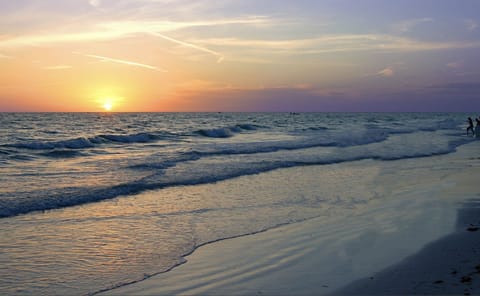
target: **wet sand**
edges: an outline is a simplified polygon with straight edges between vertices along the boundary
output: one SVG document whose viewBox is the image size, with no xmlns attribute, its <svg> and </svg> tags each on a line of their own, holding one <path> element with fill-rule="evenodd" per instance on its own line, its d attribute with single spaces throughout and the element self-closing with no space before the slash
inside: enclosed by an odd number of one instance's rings
<svg viewBox="0 0 480 296">
<path fill-rule="evenodd" d="M 372 201 L 365 207 L 346 216 L 326 216 L 279 227 L 257 234 L 219 241 L 202 246 L 186 257 L 187 262 L 168 272 L 157 275 L 140 282 L 107 291 L 105 295 L 309 295 L 331 294 L 335 295 L 354 294 L 480 294 L 480 230 L 476 230 L 480 223 L 480 189 L 478 182 L 480 158 L 471 156 L 478 151 L 478 142 L 462 147 L 454 154 L 427 159 L 414 159 L 400 163 L 390 162 L 383 169 L 384 174 L 377 180 L 387 198 Z M 425 172 L 413 171 L 414 167 Z"/>
</svg>

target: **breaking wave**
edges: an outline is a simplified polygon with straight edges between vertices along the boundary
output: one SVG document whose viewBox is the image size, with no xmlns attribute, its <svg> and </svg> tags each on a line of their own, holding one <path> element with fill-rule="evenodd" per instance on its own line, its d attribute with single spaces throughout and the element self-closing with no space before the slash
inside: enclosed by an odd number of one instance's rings
<svg viewBox="0 0 480 296">
<path fill-rule="evenodd" d="M 257 130 L 259 126 L 251 124 L 238 124 L 234 126 L 220 128 L 206 129 L 201 129 L 197 131 L 196 132 L 196 133 L 206 137 L 217 138 L 226 138 L 234 136 L 237 133 L 239 133 L 243 131 L 252 131 Z"/>
</svg>

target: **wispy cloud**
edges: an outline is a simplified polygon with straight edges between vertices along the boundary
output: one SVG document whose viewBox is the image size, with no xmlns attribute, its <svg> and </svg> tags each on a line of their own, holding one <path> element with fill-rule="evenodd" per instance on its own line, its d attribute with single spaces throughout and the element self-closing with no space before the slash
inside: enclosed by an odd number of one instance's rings
<svg viewBox="0 0 480 296">
<path fill-rule="evenodd" d="M 451 69 L 458 69 L 463 67 L 463 61 L 456 61 L 454 62 L 450 62 L 446 64 L 447 67 Z"/>
<path fill-rule="evenodd" d="M 393 66 L 387 66 L 387 67 L 381 70 L 372 73 L 368 73 L 361 76 L 364 77 L 373 77 L 377 76 L 386 77 L 393 77 L 396 73 L 396 71 Z"/>
<path fill-rule="evenodd" d="M 200 27 L 211 27 L 229 25 L 256 25 L 269 23 L 273 20 L 266 16 L 246 16 L 248 17 L 225 19 L 215 19 L 196 21 L 118 21 L 99 23 L 97 28 L 115 32 L 122 32 L 127 34 L 136 33 L 169 32 L 182 29 Z"/>
<path fill-rule="evenodd" d="M 97 7 L 101 5 L 101 4 L 100 0 L 88 0 L 89 4 L 94 7 Z"/>
<path fill-rule="evenodd" d="M 377 72 L 376 75 L 386 77 L 391 77 L 395 75 L 395 72 L 393 68 L 392 67 L 388 67 L 382 70 Z"/>
<path fill-rule="evenodd" d="M 467 19 L 463 21 L 465 22 L 464 23 L 468 31 L 473 31 L 477 29 L 479 25 L 475 20 L 471 19 Z"/>
<path fill-rule="evenodd" d="M 208 48 L 197 45 L 183 41 L 176 39 L 170 37 L 163 34 L 157 33 L 152 33 L 152 35 L 156 36 L 174 43 L 200 51 L 211 54 L 217 57 L 217 63 L 219 63 L 223 61 L 224 57 L 221 53 L 208 49 Z"/>
<path fill-rule="evenodd" d="M 114 40 L 137 36 L 154 36 L 181 46 L 212 55 L 216 58 L 217 63 L 222 62 L 226 54 L 231 60 L 242 59 L 263 61 L 270 62 L 270 55 L 281 54 L 300 54 L 305 55 L 314 54 L 367 51 L 402 52 L 427 51 L 465 48 L 480 48 L 480 40 L 472 41 L 445 41 L 441 42 L 425 41 L 409 38 L 402 35 L 374 34 L 346 34 L 324 35 L 300 39 L 295 39 L 290 36 L 284 36 L 280 39 L 275 39 L 272 35 L 270 39 L 226 38 L 173 38 L 171 33 L 180 30 L 190 28 L 231 25 L 253 25 L 274 24 L 275 20 L 265 16 L 249 16 L 241 18 L 175 22 L 169 21 L 119 21 L 98 23 L 83 30 L 58 33 L 26 35 L 0 39 L 0 48 L 19 47 L 37 45 L 49 45 Z M 427 22 L 433 22 L 432 17 L 407 20 L 397 24 L 399 31 L 406 32 L 418 25 Z M 476 23 L 470 20 L 470 28 L 476 28 Z M 154 66 L 135 63 L 146 66 L 153 70 Z"/>
<path fill-rule="evenodd" d="M 406 33 L 412 31 L 414 27 L 415 27 L 423 23 L 431 22 L 435 21 L 431 18 L 426 18 L 428 17 L 424 18 L 410 19 L 402 21 L 393 25 L 394 30 L 397 32 L 402 33 Z"/>
<path fill-rule="evenodd" d="M 48 70 L 63 70 L 72 68 L 72 66 L 70 65 L 56 65 L 54 66 L 47 66 L 43 67 L 43 69 Z"/>
<path fill-rule="evenodd" d="M 144 68 L 157 71 L 164 72 L 168 72 L 167 70 L 154 66 L 146 64 L 130 61 L 126 60 L 118 59 L 102 56 L 89 54 L 85 54 L 76 52 L 72 52 L 75 54 L 84 55 L 82 56 L 93 58 L 102 61 L 115 63 Z"/>
<path fill-rule="evenodd" d="M 468 70 L 468 67 L 466 67 L 464 61 L 460 60 L 462 61 L 455 61 L 447 63 L 446 66 L 449 70 L 449 73 L 453 74 L 453 75 L 461 77 L 478 75 L 478 72 L 473 72 Z"/>
<path fill-rule="evenodd" d="M 182 29 L 198 27 L 214 26 L 218 26 L 236 24 L 241 24 L 246 25 L 263 23 L 267 22 L 267 18 L 260 16 L 229 19 L 221 19 L 205 21 L 182 22 L 160 21 L 132 21 L 110 22 L 98 23 L 88 30 L 46 34 L 42 34 L 22 35 L 10 38 L 4 38 L 0 40 L 0 47 L 18 47 L 47 44 L 68 43 L 96 41 L 105 41 L 119 39 L 140 34 L 146 34 L 170 32 Z"/>
<path fill-rule="evenodd" d="M 82 32 L 67 34 L 49 34 L 27 35 L 21 36 L 0 40 L 0 47 L 8 48 L 15 47 L 35 46 L 48 44 L 69 43 L 91 41 L 110 40 L 122 38 L 126 36 L 126 35 L 119 32 L 105 31 L 93 31 L 89 32 Z"/>
<path fill-rule="evenodd" d="M 268 54 L 282 53 L 289 54 L 314 54 L 344 52 L 367 51 L 407 52 L 451 49 L 460 48 L 473 48 L 480 47 L 480 41 L 467 41 L 463 42 L 459 41 L 445 42 L 429 42 L 391 35 L 379 34 L 340 34 L 338 35 L 328 35 L 304 39 L 261 40 L 257 39 L 221 38 L 188 40 L 196 44 L 204 44 L 221 47 L 234 47 L 241 49 L 245 52 L 252 51 L 258 52 L 263 51 Z"/>
</svg>

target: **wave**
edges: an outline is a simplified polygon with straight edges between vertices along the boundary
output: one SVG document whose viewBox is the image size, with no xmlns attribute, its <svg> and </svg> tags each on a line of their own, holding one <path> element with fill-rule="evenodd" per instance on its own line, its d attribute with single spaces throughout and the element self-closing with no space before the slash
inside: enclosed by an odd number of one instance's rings
<svg viewBox="0 0 480 296">
<path fill-rule="evenodd" d="M 82 156 L 86 155 L 76 150 L 75 150 L 55 149 L 54 150 L 42 153 L 40 155 L 47 157 L 54 158 L 71 158 L 81 156 Z"/>
<path fill-rule="evenodd" d="M 49 142 L 49 141 L 44 142 L 40 141 L 27 142 L 23 143 L 7 144 L 4 146 L 10 147 L 27 149 L 34 150 L 43 150 L 63 148 L 76 149 L 89 148 L 94 147 L 94 143 L 92 143 L 88 138 L 80 138 L 72 139 L 61 141 L 53 141 Z"/>
<path fill-rule="evenodd" d="M 159 156 L 155 155 L 149 158 L 146 162 L 127 166 L 128 169 L 139 170 L 158 170 L 163 170 L 174 166 L 179 163 L 196 160 L 200 159 L 201 156 L 197 153 L 193 152 L 185 152 L 177 155 L 173 155 L 169 156 L 163 155 Z M 162 161 L 155 161 L 158 157 Z"/>
<path fill-rule="evenodd" d="M 237 124 L 236 126 L 244 130 L 256 130 L 261 127 L 259 125 L 251 124 Z"/>
<path fill-rule="evenodd" d="M 99 135 L 92 139 L 94 142 L 98 142 L 103 143 L 105 140 L 113 142 L 124 143 L 144 143 L 153 142 L 161 139 L 162 137 L 156 134 L 150 133 L 137 133 L 139 134 L 125 135 Z"/>
<path fill-rule="evenodd" d="M 333 164 L 360 160 L 371 159 L 387 161 L 452 153 L 459 146 L 470 142 L 474 139 L 463 139 L 445 140 L 444 136 L 435 137 L 431 132 L 425 134 L 413 134 L 407 137 L 399 136 L 382 143 L 375 143 L 368 145 L 337 147 L 327 152 L 316 149 L 307 149 L 299 153 L 295 151 L 281 151 L 265 155 L 256 154 L 233 157 L 213 156 L 203 158 L 188 153 L 156 163 L 150 161 L 129 167 L 131 169 L 149 170 L 152 174 L 140 179 L 108 187 L 90 187 L 57 189 L 45 189 L 40 191 L 26 192 L 14 199 L 0 197 L 0 217 L 8 217 L 35 211 L 41 211 L 83 204 L 128 195 L 136 194 L 143 191 L 178 186 L 212 183 L 241 176 L 257 174 L 277 169 L 297 166 Z M 426 140 L 420 144 L 417 140 L 421 138 Z"/>
<path fill-rule="evenodd" d="M 11 154 L 13 155 L 9 156 L 9 159 L 16 161 L 21 161 L 19 162 L 26 161 L 31 161 L 36 159 L 36 157 L 32 155 L 20 154 Z"/>
<path fill-rule="evenodd" d="M 328 127 L 320 126 L 316 126 L 314 127 L 310 127 L 302 129 L 304 131 L 319 131 L 326 130 L 330 129 Z"/>
<path fill-rule="evenodd" d="M 339 134 L 336 132 L 323 132 L 314 136 L 304 137 L 306 136 L 298 136 L 291 140 L 284 140 L 260 142 L 236 143 L 231 144 L 227 143 L 211 146 L 204 150 L 197 148 L 189 153 L 202 156 L 215 155 L 219 155 L 252 154 L 273 152 L 283 150 L 294 150 L 318 147 L 345 147 L 363 145 L 374 143 L 379 143 L 387 140 L 390 134 L 386 129 L 377 129 L 375 130 L 360 130 L 352 134 Z"/>
<path fill-rule="evenodd" d="M 1 145 L 1 147 L 14 148 L 33 150 L 73 149 L 84 149 L 93 148 L 99 145 L 116 143 L 123 144 L 146 143 L 156 142 L 156 141 L 167 138 L 172 139 L 181 135 L 163 131 L 158 132 L 144 132 L 124 135 L 122 134 L 102 134 L 91 137 L 82 137 L 57 141 L 28 141 Z M 244 131 L 253 131 L 258 129 L 259 125 L 249 124 L 238 124 L 230 127 L 211 129 L 204 129 L 198 130 L 194 133 L 207 137 L 218 138 L 225 138 L 230 137 L 237 133 Z"/>
<path fill-rule="evenodd" d="M 91 137 L 82 137 L 57 141 L 31 141 L 0 145 L 5 147 L 35 150 L 69 149 L 83 149 L 92 148 L 98 145 L 113 143 L 127 144 L 138 143 L 148 143 L 155 142 L 159 140 L 167 138 L 172 139 L 181 135 L 163 131 L 157 132 L 144 132 L 124 135 L 122 134 L 102 134 Z M 194 133 L 207 137 L 218 138 L 224 138 L 233 136 L 235 133 L 239 133 L 243 131 L 252 131 L 257 130 L 260 126 L 253 124 L 238 124 L 230 127 L 210 129 L 204 129 L 198 130 Z"/>
<path fill-rule="evenodd" d="M 259 126 L 252 124 L 238 124 L 236 125 L 227 127 L 208 129 L 201 129 L 196 131 L 195 133 L 199 134 L 206 137 L 217 138 L 226 138 L 234 136 L 237 133 L 239 133 L 243 131 L 251 131 L 256 130 L 260 127 Z"/>
<path fill-rule="evenodd" d="M 58 141 L 36 141 L 24 142 L 2 145 L 6 147 L 34 150 L 69 149 L 81 149 L 92 148 L 98 145 L 108 143 L 143 143 L 154 142 L 168 136 L 169 133 L 162 132 L 160 133 L 139 133 L 127 135 L 107 134 L 98 135 L 96 136 L 87 138 L 83 137 Z"/>
<path fill-rule="evenodd" d="M 210 129 L 206 130 L 202 129 L 197 131 L 198 133 L 199 134 L 206 137 L 219 138 L 226 138 L 231 137 L 234 135 L 234 131 L 232 129 L 228 128 L 219 128 L 217 129 Z"/>
</svg>

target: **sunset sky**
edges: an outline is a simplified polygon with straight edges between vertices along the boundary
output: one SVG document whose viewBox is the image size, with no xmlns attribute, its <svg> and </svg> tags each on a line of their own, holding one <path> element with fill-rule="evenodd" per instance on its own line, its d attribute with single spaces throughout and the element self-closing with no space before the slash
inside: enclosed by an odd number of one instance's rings
<svg viewBox="0 0 480 296">
<path fill-rule="evenodd" d="M 370 0 L 301 0 L 297 1 L 247 0 L 17 0 L 0 2 L 0 111 L 259 111 L 480 111 L 480 0 L 404 0 L 400 1 Z"/>
</svg>

